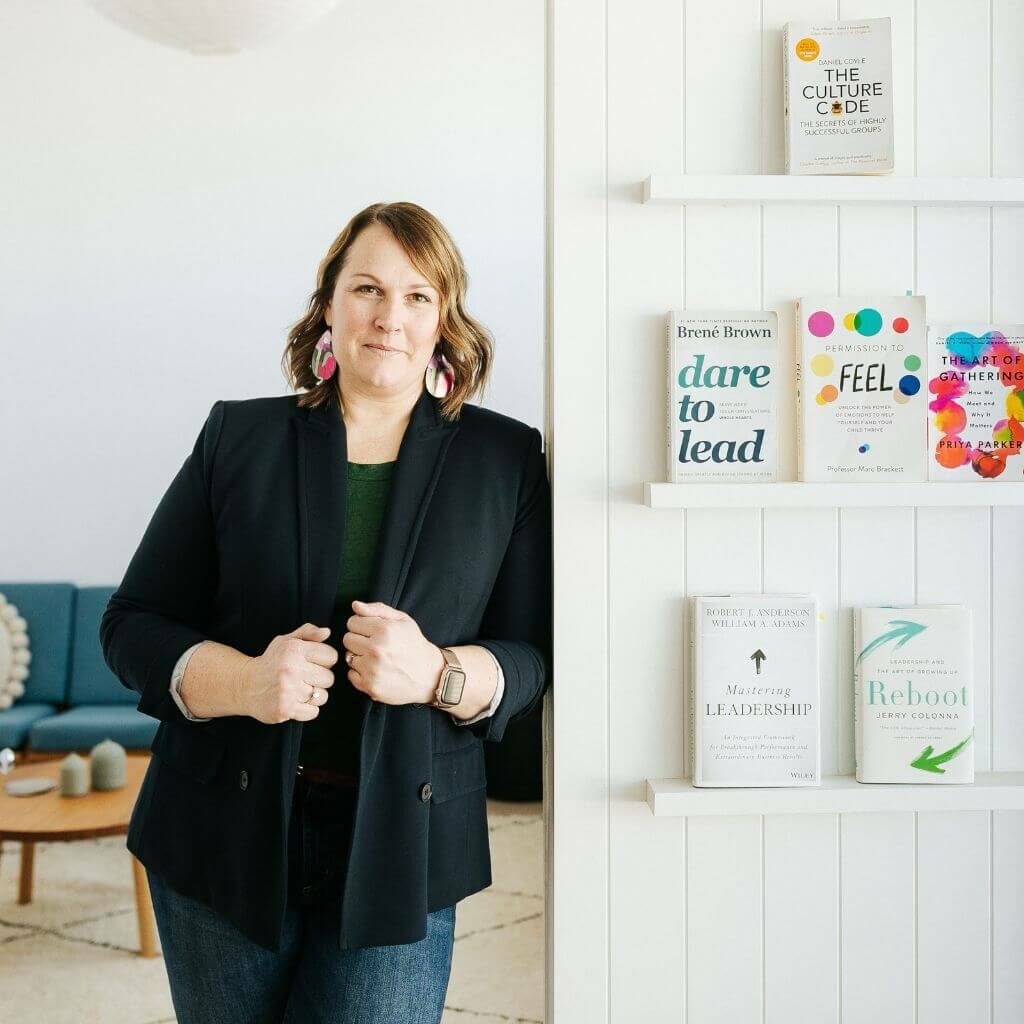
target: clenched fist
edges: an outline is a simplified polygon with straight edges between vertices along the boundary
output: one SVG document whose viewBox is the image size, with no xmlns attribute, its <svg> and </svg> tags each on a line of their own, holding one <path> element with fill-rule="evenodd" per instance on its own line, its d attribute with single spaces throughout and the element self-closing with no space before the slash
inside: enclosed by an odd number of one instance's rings
<svg viewBox="0 0 1024 1024">
<path fill-rule="evenodd" d="M 334 678 L 332 668 L 338 659 L 338 652 L 325 642 L 331 628 L 305 623 L 292 632 L 274 637 L 264 652 L 250 663 L 245 685 L 248 714 L 265 724 L 279 724 L 288 720 L 309 721 L 318 716 L 320 706 L 326 703 Z"/>
</svg>

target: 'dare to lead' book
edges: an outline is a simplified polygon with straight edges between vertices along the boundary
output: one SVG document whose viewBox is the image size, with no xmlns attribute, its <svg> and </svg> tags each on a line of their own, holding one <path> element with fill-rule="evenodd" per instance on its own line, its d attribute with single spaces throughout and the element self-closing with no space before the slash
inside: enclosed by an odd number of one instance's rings
<svg viewBox="0 0 1024 1024">
<path fill-rule="evenodd" d="M 778 319 L 774 311 L 743 312 L 673 312 L 668 315 L 667 331 L 668 399 L 668 455 L 667 478 L 668 482 L 771 482 L 777 479 L 776 400 Z"/>
<path fill-rule="evenodd" d="M 788 174 L 872 174 L 893 172 L 894 164 L 891 21 L 888 17 L 840 21 L 791 22 L 785 26 L 783 55 L 785 130 L 785 166 Z"/>
<path fill-rule="evenodd" d="M 734 594 L 693 597 L 691 607 L 690 669 L 692 692 L 689 727 L 693 785 L 700 787 L 763 787 L 814 786 L 820 783 L 820 724 L 817 627 L 818 615 L 815 596 L 800 594 Z"/>
<path fill-rule="evenodd" d="M 854 609 L 854 715 L 856 779 L 865 783 L 972 783 L 974 779 L 974 697 L 972 681 L 972 634 L 970 608 L 956 605 L 867 607 Z"/>
</svg>

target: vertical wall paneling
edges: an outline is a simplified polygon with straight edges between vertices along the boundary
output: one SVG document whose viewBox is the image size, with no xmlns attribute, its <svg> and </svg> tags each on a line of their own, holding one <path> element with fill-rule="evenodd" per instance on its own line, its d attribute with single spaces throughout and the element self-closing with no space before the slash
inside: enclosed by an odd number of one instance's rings
<svg viewBox="0 0 1024 1024">
<path fill-rule="evenodd" d="M 842 920 L 841 942 L 842 1020 L 845 1024 L 914 1021 L 915 814 L 843 814 L 841 834 Z M 910 509 L 843 509 L 840 514 L 840 600 L 842 624 L 840 653 L 841 675 L 839 770 L 847 774 L 854 772 L 852 704 L 851 608 L 858 605 L 914 602 L 914 511 Z M 893 964 L 902 964 L 904 969 L 892 970 Z"/>
<path fill-rule="evenodd" d="M 1024 768 L 1024 688 L 1020 684 L 1020 632 L 1015 627 L 1024 598 L 1020 567 L 1024 564 L 1024 509 L 994 509 L 992 525 L 993 535 L 992 684 L 992 765 L 998 771 Z M 1024 863 L 1024 813 L 994 811 L 992 827 L 993 1023 L 1008 1024 L 1020 1018 L 1024 997 L 1024 912 L 1024 885 L 1020 866 Z M 1015 0 L 992 0 L 991 38 L 992 175 L 1024 176 L 1024 126 L 1019 106 L 1024 92 L 1024 63 L 1020 59 L 1020 46 L 1024 36 L 1024 6 Z M 993 210 L 992 216 L 992 319 L 1024 324 L 1024 209 Z"/>
<path fill-rule="evenodd" d="M 819 598 L 823 774 L 854 772 L 851 609 L 859 604 L 965 602 L 974 610 L 977 770 L 1024 770 L 1024 700 L 1018 620 L 1024 601 L 1024 508 L 743 508 L 653 510 L 642 506 L 642 482 L 664 479 L 665 313 L 670 309 L 774 309 L 780 313 L 780 476 L 794 479 L 794 299 L 802 294 L 925 295 L 929 322 L 966 317 L 1024 322 L 1024 212 L 978 208 L 641 204 L 639 183 L 650 173 L 775 174 L 783 171 L 781 35 L 786 20 L 892 17 L 897 175 L 1023 175 L 1024 6 L 1013 0 L 641 0 L 641 4 L 549 0 L 550 225 L 556 535 L 555 823 L 554 982 L 548 1001 L 549 1022 L 904 1024 L 1018 1023 L 1024 1003 L 1024 884 L 1024 813 L 961 812 L 653 817 L 641 800 L 642 779 L 688 775 L 688 596 L 736 591 L 811 591 Z"/>
<path fill-rule="evenodd" d="M 665 312 L 681 302 L 682 271 L 678 221 L 670 211 L 641 204 L 638 185 L 654 166 L 678 167 L 682 159 L 680 65 L 682 6 L 675 0 L 608 0 L 608 263 L 609 501 L 610 745 L 610 1020 L 672 1020 L 684 1003 L 686 851 L 684 819 L 653 820 L 642 798 L 642 781 L 652 767 L 668 776 L 682 775 L 685 721 L 683 662 L 683 524 L 679 512 L 650 510 L 641 503 L 643 481 L 664 478 L 666 437 L 664 401 L 634 401 L 629 395 L 663 395 L 666 384 Z M 637 110 L 651 111 L 651 118 L 637 118 Z"/>
<path fill-rule="evenodd" d="M 914 971 L 915 937 L 915 815 L 895 813 L 852 813 L 841 815 L 842 969 L 842 1024 L 912 1024 L 916 1021 Z"/>
<path fill-rule="evenodd" d="M 917 1020 L 937 1024 L 961 1024 L 965 1021 L 986 1021 L 990 1019 L 990 890 L 989 811 L 918 814 Z"/>
<path fill-rule="evenodd" d="M 813 1021 L 819 1024 L 838 1021 L 839 975 L 838 971 L 839 893 L 838 826 L 840 815 L 771 815 L 764 818 L 765 987 L 764 1012 L 765 1024 L 790 1024 L 794 1021 Z M 806 978 L 814 978 L 814 984 L 806 984 Z"/>
<path fill-rule="evenodd" d="M 547 797 L 554 803 L 554 833 L 549 868 L 554 875 L 548 926 L 546 1021 L 608 1021 L 609 956 L 608 889 L 608 570 L 607 385 L 608 377 L 606 269 L 607 221 L 605 5 L 587 0 L 551 0 L 547 9 L 549 60 L 547 89 L 548 197 L 548 298 L 551 359 L 554 586 L 553 746 L 556 760 Z"/>
<path fill-rule="evenodd" d="M 918 814 L 918 918 L 917 953 L 918 1017 L 933 1023 L 989 1019 L 991 961 L 990 871 L 990 815 L 986 813 Z M 917 173 L 984 175 L 990 174 L 990 97 L 989 92 L 990 12 L 988 0 L 931 0 L 917 9 Z M 924 509 L 918 510 L 917 561 L 917 601 L 959 601 L 971 606 L 975 624 L 974 658 L 977 768 L 988 769 L 991 763 L 989 707 L 991 632 L 990 597 L 991 511 L 980 507 L 968 510 Z M 990 314 L 990 210 L 923 208 L 918 211 L 917 288 L 926 298 L 931 323 L 950 317 L 987 319 Z M 956 124 L 955 145 L 949 131 Z"/>
</svg>

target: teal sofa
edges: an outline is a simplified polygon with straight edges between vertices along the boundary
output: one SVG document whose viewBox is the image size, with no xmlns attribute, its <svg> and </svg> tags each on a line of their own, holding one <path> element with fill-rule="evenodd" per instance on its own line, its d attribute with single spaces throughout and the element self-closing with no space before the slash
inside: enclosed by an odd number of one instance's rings
<svg viewBox="0 0 1024 1024">
<path fill-rule="evenodd" d="M 86 753 L 102 739 L 111 738 L 127 749 L 148 750 L 160 722 L 136 710 L 139 695 L 121 684 L 104 662 L 99 640 L 99 622 L 114 586 L 78 586 L 64 582 L 0 582 L 0 591 L 26 621 L 31 657 L 24 695 L 16 700 L 11 708 L 0 711 L 0 748 L 9 747 L 34 755 L 59 754 L 73 750 Z"/>
</svg>

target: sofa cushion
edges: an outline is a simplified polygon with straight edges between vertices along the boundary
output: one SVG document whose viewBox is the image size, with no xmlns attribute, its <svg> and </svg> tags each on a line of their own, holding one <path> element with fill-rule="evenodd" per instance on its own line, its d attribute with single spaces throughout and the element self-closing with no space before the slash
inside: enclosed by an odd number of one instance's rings
<svg viewBox="0 0 1024 1024">
<path fill-rule="evenodd" d="M 33 723 L 40 719 L 55 714 L 57 710 L 56 705 L 44 703 L 26 703 L 23 697 L 9 709 L 0 711 L 0 748 L 9 747 L 17 749 L 22 745 Z"/>
<path fill-rule="evenodd" d="M 138 711 L 135 707 L 108 704 L 76 707 L 64 712 L 36 721 L 29 731 L 29 748 L 38 751 L 86 751 L 103 739 L 112 739 L 128 749 L 149 749 L 160 722 Z"/>
<path fill-rule="evenodd" d="M 18 699 L 18 703 L 62 703 L 65 699 L 70 660 L 72 621 L 76 589 L 72 583 L 58 582 L 0 583 L 0 590 L 11 603 L 17 606 L 19 615 L 26 620 L 31 657 L 24 695 Z"/>
<path fill-rule="evenodd" d="M 100 619 L 115 588 L 109 586 L 87 586 L 78 588 L 75 604 L 71 669 L 67 693 L 66 703 L 72 707 L 101 704 L 138 704 L 139 694 L 123 685 L 111 671 L 104 660 L 99 637 Z"/>
</svg>

